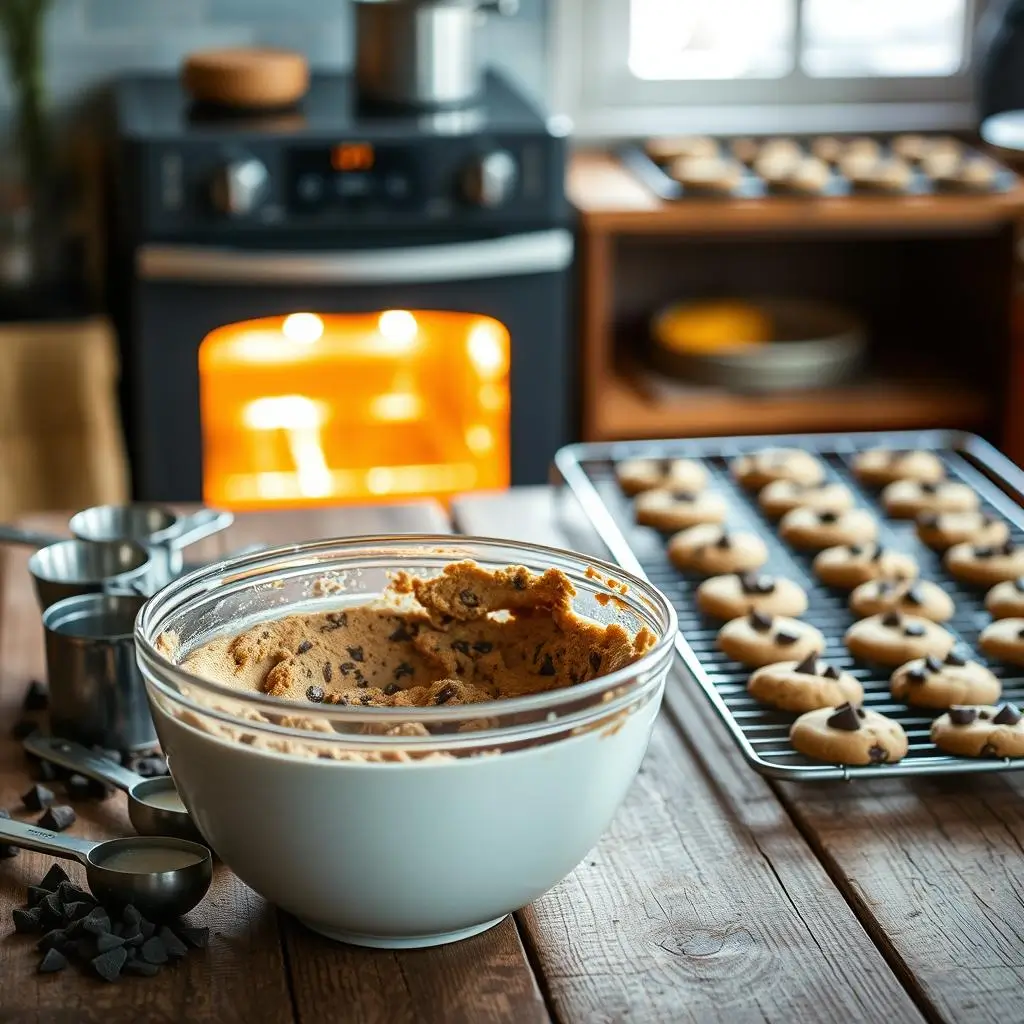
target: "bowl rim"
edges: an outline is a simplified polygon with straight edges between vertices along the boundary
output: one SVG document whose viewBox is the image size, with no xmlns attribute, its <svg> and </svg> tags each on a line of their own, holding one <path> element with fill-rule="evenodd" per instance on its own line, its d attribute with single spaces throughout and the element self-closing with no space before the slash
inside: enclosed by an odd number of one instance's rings
<svg viewBox="0 0 1024 1024">
<path fill-rule="evenodd" d="M 383 534 L 321 540 L 271 548 L 205 565 L 173 581 L 148 599 L 139 611 L 134 632 L 137 656 L 144 673 L 155 676 L 162 692 L 172 700 L 191 704 L 181 686 L 233 701 L 241 708 L 257 709 L 278 716 L 329 715 L 333 720 L 362 724 L 398 724 L 411 718 L 438 723 L 524 712 L 554 711 L 567 701 L 576 703 L 628 684 L 657 667 L 674 649 L 678 617 L 670 600 L 650 582 L 609 561 L 562 548 L 511 539 L 457 534 Z M 355 707 L 351 705 L 316 705 L 233 688 L 189 672 L 157 650 L 147 634 L 159 635 L 166 626 L 155 628 L 167 602 L 173 602 L 169 611 L 176 612 L 191 599 L 207 596 L 219 587 L 212 580 L 231 573 L 236 589 L 267 583 L 267 577 L 280 579 L 283 559 L 296 575 L 316 565 L 310 559 L 314 554 L 354 552 L 368 547 L 367 555 L 387 556 L 390 547 L 411 555 L 410 549 L 420 547 L 425 558 L 447 555 L 447 563 L 475 557 L 468 552 L 458 556 L 444 550 L 461 545 L 511 549 L 534 558 L 547 555 L 576 562 L 581 575 L 589 567 L 606 572 L 629 584 L 626 595 L 614 595 L 634 611 L 640 602 L 664 624 L 652 647 L 632 663 L 588 682 L 528 695 L 467 704 L 415 707 Z M 387 740 L 399 740 L 405 746 L 416 737 L 339 734 L 332 739 L 350 741 L 372 740 L 376 746 Z M 250 728 L 273 724 L 254 722 L 231 713 L 219 714 L 205 707 L 203 712 Z M 333 737 L 289 727 L 286 732 L 329 742 Z M 173 681 L 178 690 L 167 692 L 166 676 Z M 291 614 L 284 608 L 278 617 Z"/>
</svg>

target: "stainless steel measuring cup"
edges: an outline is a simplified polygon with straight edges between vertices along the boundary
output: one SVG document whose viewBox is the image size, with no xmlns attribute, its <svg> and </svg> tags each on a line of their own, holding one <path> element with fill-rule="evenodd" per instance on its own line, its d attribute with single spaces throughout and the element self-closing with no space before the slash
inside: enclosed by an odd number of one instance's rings
<svg viewBox="0 0 1024 1024">
<path fill-rule="evenodd" d="M 212 854 L 206 846 L 170 837 L 128 837 L 96 842 L 62 834 L 11 819 L 0 819 L 0 839 L 3 843 L 78 861 L 85 866 L 89 888 L 101 903 L 119 906 L 133 905 L 148 919 L 163 920 L 175 918 L 194 908 L 205 897 L 212 879 Z"/>
<path fill-rule="evenodd" d="M 183 570 L 183 548 L 228 527 L 233 521 L 232 513 L 211 509 L 203 509 L 185 517 L 158 505 L 144 504 L 96 506 L 82 511 L 71 518 L 70 527 L 73 534 L 82 540 L 103 541 L 122 539 L 132 540 L 147 548 L 153 560 L 152 583 L 157 587 L 163 586 Z"/>
<path fill-rule="evenodd" d="M 43 618 L 50 697 L 50 719 L 52 731 L 88 745 L 98 745 L 109 749 L 132 750 L 152 747 L 157 741 L 141 675 L 136 664 L 133 631 L 135 618 L 146 599 L 141 596 L 90 594 L 63 599 L 45 610 Z"/>
<path fill-rule="evenodd" d="M 38 602 L 43 611 L 52 604 L 67 597 L 103 592 L 126 593 L 149 592 L 152 588 L 152 561 L 146 549 L 136 542 L 128 540 L 91 541 L 66 538 L 0 525 L 0 543 L 14 543 L 38 548 L 29 560 L 28 568 L 33 580 Z"/>
<path fill-rule="evenodd" d="M 61 738 L 33 734 L 24 741 L 25 749 L 39 757 L 94 779 L 109 783 L 127 792 L 129 816 L 133 826 L 139 834 L 172 836 L 196 842 L 204 841 L 179 796 L 174 781 L 170 776 L 144 777 L 80 745 Z"/>
</svg>

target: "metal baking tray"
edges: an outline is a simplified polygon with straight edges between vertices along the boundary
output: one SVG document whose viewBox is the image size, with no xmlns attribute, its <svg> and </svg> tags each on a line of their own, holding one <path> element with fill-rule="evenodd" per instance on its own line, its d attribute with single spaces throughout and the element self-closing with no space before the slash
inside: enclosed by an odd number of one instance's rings
<svg viewBox="0 0 1024 1024">
<path fill-rule="evenodd" d="M 987 661 L 977 646 L 979 632 L 992 620 L 984 608 L 985 589 L 973 589 L 946 574 L 939 555 L 916 539 L 913 522 L 887 518 L 875 491 L 863 487 L 851 473 L 851 458 L 859 451 L 873 447 L 932 450 L 943 459 L 949 478 L 966 482 L 978 492 L 982 509 L 1002 516 L 1009 524 L 1012 539 L 1024 543 L 1024 472 L 987 442 L 964 432 L 936 430 L 842 434 L 789 435 L 579 444 L 558 450 L 553 464 L 560 484 L 573 494 L 617 563 L 657 585 L 675 605 L 679 620 L 677 650 L 687 670 L 720 716 L 746 759 L 762 776 L 803 781 L 1003 771 L 1024 768 L 1024 759 L 963 759 L 942 753 L 929 742 L 929 727 L 938 713 L 893 702 L 887 684 L 892 670 L 855 661 L 842 643 L 845 630 L 856 618 L 847 607 L 848 593 L 823 586 L 810 569 L 813 555 L 794 551 L 778 537 L 776 525 L 762 514 L 754 497 L 733 482 L 728 465 L 736 456 L 768 447 L 801 447 L 822 457 L 829 478 L 847 483 L 860 505 L 874 511 L 880 523 L 879 543 L 915 555 L 923 577 L 937 582 L 949 592 L 957 607 L 954 617 L 945 625 L 978 661 L 989 665 L 1002 682 L 1004 699 L 1024 707 L 1024 668 Z M 764 571 L 796 580 L 806 589 L 810 605 L 803 618 L 818 627 L 827 638 L 823 658 L 858 677 L 865 689 L 865 705 L 900 722 L 909 735 L 908 756 L 895 765 L 849 766 L 828 765 L 806 758 L 789 746 L 788 730 L 797 715 L 768 708 L 746 694 L 749 670 L 726 657 L 714 644 L 720 623 L 703 615 L 695 604 L 695 591 L 702 578 L 679 572 L 666 557 L 666 536 L 634 522 L 632 500 L 621 491 L 615 476 L 615 464 L 630 458 L 685 458 L 701 460 L 709 472 L 709 485 L 729 502 L 728 526 L 753 530 L 765 539 L 770 553 Z"/>
<path fill-rule="evenodd" d="M 763 178 L 752 169 L 745 167 L 737 187 L 730 193 L 717 198 L 701 192 L 688 193 L 683 185 L 670 175 L 663 165 L 648 155 L 642 142 L 632 142 L 619 147 L 617 153 L 622 164 L 659 198 L 669 201 L 700 199 L 757 199 L 771 196 Z M 915 168 L 907 190 L 891 194 L 873 194 L 877 197 L 897 199 L 910 196 L 933 195 L 982 196 L 1010 192 L 1017 181 L 1016 173 L 1001 164 L 991 188 L 983 191 L 947 192 L 937 188 L 933 180 L 919 168 Z M 849 180 L 839 171 L 833 168 L 830 178 L 820 195 L 801 196 L 787 193 L 780 197 L 812 200 L 840 196 L 859 196 L 863 194 L 854 191 Z M 964 145 L 964 152 L 968 157 L 984 155 L 979 151 Z M 888 147 L 883 144 L 882 155 L 888 155 Z M 810 153 L 805 141 L 804 147 L 805 153 Z"/>
</svg>

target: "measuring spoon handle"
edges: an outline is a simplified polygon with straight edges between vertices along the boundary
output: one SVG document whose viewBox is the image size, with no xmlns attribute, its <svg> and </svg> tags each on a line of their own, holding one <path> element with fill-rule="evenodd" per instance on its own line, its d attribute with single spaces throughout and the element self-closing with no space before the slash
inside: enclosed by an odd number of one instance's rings
<svg viewBox="0 0 1024 1024">
<path fill-rule="evenodd" d="M 226 511 L 213 509 L 203 509 L 178 520 L 176 532 L 169 542 L 170 546 L 175 549 L 181 549 L 225 529 L 233 523 L 234 517 L 232 513 Z"/>
<path fill-rule="evenodd" d="M 0 524 L 0 543 L 9 543 L 29 546 L 38 549 L 52 545 L 69 538 L 13 527 L 8 525 Z"/>
<path fill-rule="evenodd" d="M 30 753 L 93 779 L 109 783 L 126 791 L 138 782 L 142 781 L 143 777 L 107 758 L 103 757 L 84 747 L 71 741 L 59 738 L 33 734 L 24 741 L 24 746 Z"/>
<path fill-rule="evenodd" d="M 66 836 L 38 826 L 9 819 L 0 818 L 0 843 L 48 854 L 62 858 L 74 859 L 88 866 L 88 855 L 99 843 L 71 836 Z"/>
</svg>

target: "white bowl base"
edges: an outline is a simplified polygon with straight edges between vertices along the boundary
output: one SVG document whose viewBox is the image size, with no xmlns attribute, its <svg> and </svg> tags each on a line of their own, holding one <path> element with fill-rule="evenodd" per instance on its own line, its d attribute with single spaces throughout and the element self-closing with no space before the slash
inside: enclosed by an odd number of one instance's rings
<svg viewBox="0 0 1024 1024">
<path fill-rule="evenodd" d="M 508 915 L 479 924 L 449 932 L 406 937 L 398 936 L 381 936 L 335 930 L 300 918 L 300 922 L 311 930 L 333 940 L 364 947 L 386 949 L 403 949 L 426 948 L 455 942 L 475 936 L 501 923 Z"/>
</svg>

